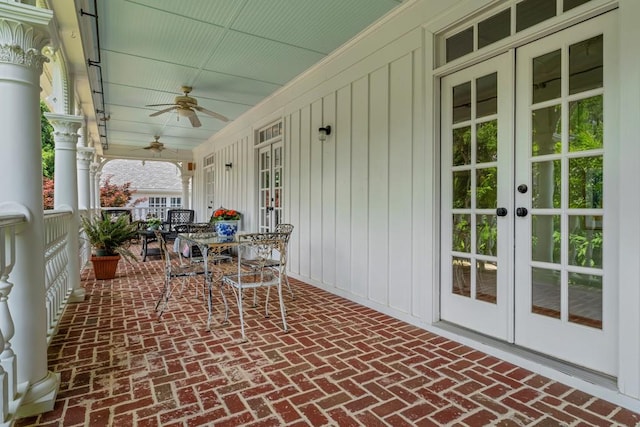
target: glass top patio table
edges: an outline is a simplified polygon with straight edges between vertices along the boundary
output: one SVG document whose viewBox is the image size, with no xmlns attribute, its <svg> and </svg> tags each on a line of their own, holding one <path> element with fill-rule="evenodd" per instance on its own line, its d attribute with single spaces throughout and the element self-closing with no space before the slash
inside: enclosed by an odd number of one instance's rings
<svg viewBox="0 0 640 427">
<path fill-rule="evenodd" d="M 200 250 L 202 254 L 204 262 L 205 279 L 207 283 L 208 293 L 208 309 L 207 330 L 210 330 L 210 326 L 212 314 L 212 304 L 213 284 L 216 282 L 220 283 L 224 273 L 221 268 L 216 268 L 216 264 L 212 264 L 210 272 L 209 259 L 209 254 L 219 255 L 226 250 L 238 246 L 238 240 L 237 236 L 229 237 L 223 236 L 219 236 L 215 233 L 207 232 L 200 232 L 198 233 L 180 233 L 176 236 L 181 242 L 197 246 Z M 225 320 L 228 315 L 228 305 L 221 285 L 219 286 L 221 294 L 225 307 Z"/>
</svg>

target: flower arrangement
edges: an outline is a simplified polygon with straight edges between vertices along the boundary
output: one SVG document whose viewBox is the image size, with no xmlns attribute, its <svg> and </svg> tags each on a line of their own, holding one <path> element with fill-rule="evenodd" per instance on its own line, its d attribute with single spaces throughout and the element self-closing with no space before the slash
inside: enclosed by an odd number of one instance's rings
<svg viewBox="0 0 640 427">
<path fill-rule="evenodd" d="M 211 218 L 211 222 L 215 222 L 225 220 L 240 220 L 240 214 L 238 211 L 231 209 L 226 209 L 221 207 L 214 212 Z"/>
</svg>

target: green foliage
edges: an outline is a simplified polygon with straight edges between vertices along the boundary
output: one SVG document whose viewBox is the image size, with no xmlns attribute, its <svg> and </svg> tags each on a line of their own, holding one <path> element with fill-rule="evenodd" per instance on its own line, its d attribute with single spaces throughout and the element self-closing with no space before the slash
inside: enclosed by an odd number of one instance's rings
<svg viewBox="0 0 640 427">
<path fill-rule="evenodd" d="M 42 156 L 42 162 L 43 176 L 51 179 L 54 177 L 55 143 L 54 145 L 53 127 L 43 114 L 50 111 L 44 102 L 40 101 L 41 121 L 41 134 Z"/>
<path fill-rule="evenodd" d="M 131 240 L 137 236 L 137 225 L 129 222 L 127 216 L 121 216 L 114 220 L 110 218 L 104 218 L 97 216 L 92 219 L 85 217 L 81 217 L 81 224 L 89 242 L 94 249 L 104 251 L 104 254 L 111 256 L 118 254 L 128 261 L 137 261 L 137 257 L 129 249 Z"/>
</svg>

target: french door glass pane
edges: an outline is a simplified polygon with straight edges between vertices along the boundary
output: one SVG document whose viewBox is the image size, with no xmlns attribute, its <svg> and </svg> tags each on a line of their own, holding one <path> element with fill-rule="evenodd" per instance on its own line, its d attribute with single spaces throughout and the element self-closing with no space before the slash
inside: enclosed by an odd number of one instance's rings
<svg viewBox="0 0 640 427">
<path fill-rule="evenodd" d="M 471 267 L 470 260 L 466 258 L 456 257 L 452 257 L 452 269 L 453 273 L 452 288 L 452 293 L 463 296 L 470 297 L 471 295 L 470 278 Z"/>
<path fill-rule="evenodd" d="M 574 94 L 597 88 L 603 87 L 603 38 L 600 34 L 599 36 L 592 38 L 570 46 L 569 51 L 569 93 Z"/>
<path fill-rule="evenodd" d="M 531 268 L 532 298 L 532 304 L 531 311 L 534 313 L 554 318 L 560 318 L 561 284 L 561 271 L 538 268 Z"/>
<path fill-rule="evenodd" d="M 497 220 L 497 215 L 476 215 L 476 253 L 482 255 L 497 256 L 497 239 L 498 235 Z"/>
<path fill-rule="evenodd" d="M 497 208 L 497 189 L 498 185 L 497 178 L 497 167 L 492 167 L 490 168 L 478 168 L 476 171 L 476 207 L 480 209 L 492 209 Z"/>
<path fill-rule="evenodd" d="M 532 114 L 532 155 L 537 156 L 551 154 L 558 154 L 562 152 L 561 135 L 561 109 L 560 105 L 556 105 L 534 110 Z"/>
<path fill-rule="evenodd" d="M 453 151 L 452 156 L 453 159 L 452 164 L 454 166 L 467 165 L 471 164 L 471 127 L 467 126 L 466 127 L 455 129 L 452 132 Z"/>
<path fill-rule="evenodd" d="M 452 214 L 453 223 L 452 250 L 458 252 L 465 252 L 469 253 L 471 250 L 471 216 L 467 214 Z"/>
<path fill-rule="evenodd" d="M 602 257 L 602 247 L 603 241 L 602 216 L 595 216 L 573 215 L 569 217 L 569 264 L 582 267 L 603 268 Z"/>
<path fill-rule="evenodd" d="M 576 209 L 582 208 L 599 209 L 603 207 L 603 161 L 602 156 L 594 156 L 569 159 L 569 207 Z"/>
<path fill-rule="evenodd" d="M 531 204 L 532 208 L 543 209 L 560 208 L 561 204 L 561 159 L 541 162 L 533 162 L 531 167 L 532 171 L 532 187 L 531 191 L 532 199 Z"/>
<path fill-rule="evenodd" d="M 532 84 L 533 104 L 553 99 L 559 98 L 561 94 L 561 51 L 557 50 L 552 52 L 542 55 L 533 59 L 533 80 Z"/>
<path fill-rule="evenodd" d="M 471 173 L 468 169 L 464 171 L 459 171 L 453 172 L 453 208 L 471 208 Z"/>
<path fill-rule="evenodd" d="M 481 77 L 476 80 L 476 117 L 478 118 L 492 115 L 497 113 L 497 73 L 494 73 Z"/>
<path fill-rule="evenodd" d="M 603 123 L 604 119 L 603 112 L 603 99 L 602 95 L 596 96 L 569 103 L 569 110 L 570 114 L 569 123 L 569 151 L 574 152 L 603 148 Z"/>
<path fill-rule="evenodd" d="M 602 276 L 596 275 L 574 273 L 570 272 L 568 275 L 569 288 L 568 286 L 569 317 L 569 321 L 593 328 L 602 329 Z"/>
<path fill-rule="evenodd" d="M 561 243 L 560 239 L 561 233 L 561 224 L 559 215 L 531 215 L 532 226 L 531 245 L 532 260 L 535 261 L 560 264 L 561 260 Z"/>
<path fill-rule="evenodd" d="M 497 303 L 497 262 L 493 261 L 476 261 L 476 299 L 482 301 L 495 304 Z"/>
<path fill-rule="evenodd" d="M 476 128 L 476 162 L 479 163 L 494 162 L 498 160 L 497 139 L 498 135 L 497 128 L 497 120 L 493 120 L 488 122 L 478 124 Z"/>
<path fill-rule="evenodd" d="M 471 82 L 466 82 L 453 88 L 453 119 L 452 123 L 454 124 L 470 120 L 471 118 Z"/>
</svg>

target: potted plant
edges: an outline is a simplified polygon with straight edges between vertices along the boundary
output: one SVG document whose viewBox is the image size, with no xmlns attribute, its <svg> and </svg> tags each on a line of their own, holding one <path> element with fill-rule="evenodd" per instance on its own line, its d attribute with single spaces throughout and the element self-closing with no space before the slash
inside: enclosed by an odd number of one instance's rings
<svg viewBox="0 0 640 427">
<path fill-rule="evenodd" d="M 237 210 L 221 208 L 214 211 L 210 221 L 214 224 L 216 233 L 220 236 L 228 238 L 231 240 L 238 230 L 241 215 Z"/>
<path fill-rule="evenodd" d="M 96 279 L 114 279 L 118 263 L 121 257 L 128 261 L 137 261 L 137 257 L 129 249 L 131 242 L 137 235 L 137 228 L 136 224 L 130 223 L 126 217 L 121 216 L 114 220 L 109 218 L 104 218 L 97 216 L 92 219 L 87 217 L 81 217 L 81 223 L 87 239 L 93 248 L 93 253 L 91 258 L 94 268 Z"/>
<path fill-rule="evenodd" d="M 160 218 L 154 217 L 149 217 L 151 218 L 147 218 L 146 223 L 147 229 L 150 230 L 158 230 L 162 223 L 162 221 Z"/>
</svg>

